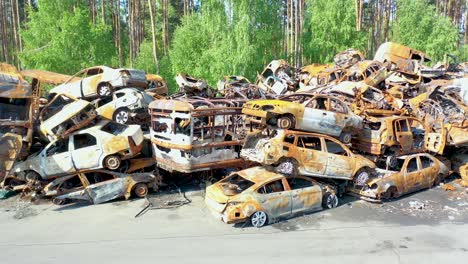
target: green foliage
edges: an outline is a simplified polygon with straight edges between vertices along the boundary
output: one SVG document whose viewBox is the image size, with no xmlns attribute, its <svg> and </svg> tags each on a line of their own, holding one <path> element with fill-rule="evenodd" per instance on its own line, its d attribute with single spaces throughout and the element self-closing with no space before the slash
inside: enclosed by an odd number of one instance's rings
<svg viewBox="0 0 468 264">
<path fill-rule="evenodd" d="M 322 63 L 331 62 L 334 56 L 339 52 L 349 48 L 353 48 L 364 51 L 366 40 L 365 32 L 357 32 L 355 29 L 355 19 L 356 21 L 354 0 L 308 0 L 306 2 L 308 7 L 305 14 L 304 33 L 304 56 L 310 62 L 314 62 Z"/>
<path fill-rule="evenodd" d="M 276 58 L 281 54 L 281 46 L 282 32 L 279 24 L 280 16 L 279 5 L 277 1 L 269 0 L 268 6 L 262 1 L 249 1 L 245 0 L 233 1 L 208 0 L 203 2 L 201 12 L 184 17 L 180 26 L 175 30 L 169 54 L 173 73 L 184 72 L 198 78 L 205 78 L 212 86 L 225 75 L 243 75 L 252 80 L 256 77 L 256 71 L 261 70 L 271 59 Z"/>
<path fill-rule="evenodd" d="M 28 10 L 29 18 L 26 27 L 22 32 L 22 36 L 24 45 L 24 50 L 20 57 L 23 64 L 26 68 L 38 69 L 42 69 L 70 74 L 72 74 L 83 68 L 95 65 L 117 65 L 118 61 L 112 38 L 112 30 L 110 26 L 101 24 L 93 25 L 90 21 L 89 11 L 81 2 L 73 1 L 41 0 L 37 11 Z"/>
<path fill-rule="evenodd" d="M 459 35 L 457 27 L 446 17 L 438 15 L 435 10 L 435 6 L 428 0 L 398 0 L 397 18 L 393 28 L 394 36 L 393 40 L 400 43 L 425 52 L 436 61 L 443 60 L 444 53 L 457 53 L 457 44 L 459 40 Z"/>
</svg>

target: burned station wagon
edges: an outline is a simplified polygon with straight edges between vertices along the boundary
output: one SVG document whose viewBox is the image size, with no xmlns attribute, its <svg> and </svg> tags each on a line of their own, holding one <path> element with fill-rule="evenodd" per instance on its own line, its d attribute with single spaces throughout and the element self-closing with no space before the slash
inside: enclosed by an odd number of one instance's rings
<svg viewBox="0 0 468 264">
<path fill-rule="evenodd" d="M 261 227 L 282 217 L 287 217 L 297 213 L 308 212 L 319 210 L 323 208 L 335 208 L 338 204 L 338 199 L 333 188 L 320 184 L 312 179 L 300 176 L 286 177 L 283 175 L 270 171 L 262 167 L 255 167 L 233 173 L 226 178 L 206 188 L 205 202 L 207 206 L 214 215 L 226 223 L 230 224 L 244 222 L 249 222 L 255 227 Z"/>
<path fill-rule="evenodd" d="M 331 96 L 321 95 L 317 95 L 310 93 L 298 93 L 285 96 L 277 100 L 256 100 L 245 103 L 242 110 L 243 113 L 251 117 L 250 121 L 267 125 L 272 125 L 277 126 L 282 129 L 294 129 L 325 134 L 340 138 L 343 143 L 349 143 L 356 130 L 362 127 L 363 119 L 352 112 L 348 105 L 337 98 Z"/>
<path fill-rule="evenodd" d="M 310 176 L 343 180 L 354 180 L 357 185 L 362 184 L 369 176 L 369 170 L 376 167 L 372 161 L 350 151 L 348 147 L 334 138 L 329 136 L 319 134 L 295 131 L 281 130 L 276 130 L 268 135 L 268 131 L 259 131 L 248 135 L 240 155 L 244 158 L 265 165 L 277 165 L 276 170 L 282 173 L 291 175 L 300 174 Z"/>
<path fill-rule="evenodd" d="M 378 202 L 385 199 L 396 198 L 406 194 L 439 185 L 449 173 L 450 168 L 439 160 L 431 155 L 424 153 L 417 154 L 398 157 L 394 166 L 387 170 L 377 168 L 373 177 L 364 185 L 362 189 L 351 189 L 352 193 L 356 194 L 365 200 Z"/>
<path fill-rule="evenodd" d="M 46 146 L 42 151 L 32 155 L 24 161 L 16 164 L 12 170 L 18 180 L 42 179 L 48 179 L 84 170 L 98 169 L 105 168 L 112 170 L 116 170 L 121 167 L 122 161 L 133 157 L 140 153 L 143 145 L 143 134 L 139 126 L 135 125 L 128 126 L 105 120 L 102 120 L 94 126 L 71 134 L 67 137 L 53 141 Z"/>
<path fill-rule="evenodd" d="M 127 87 L 138 87 L 147 88 L 147 79 L 144 71 L 138 70 L 121 68 L 119 69 L 115 69 L 105 66 L 97 66 L 81 70 L 64 83 L 50 90 L 49 94 L 49 98 L 53 98 L 56 94 L 62 94 L 78 98 L 90 98 L 102 96 L 108 96 L 118 88 Z"/>
<path fill-rule="evenodd" d="M 91 171 L 81 172 L 57 178 L 45 186 L 42 193 L 47 197 L 53 197 L 54 204 L 61 205 L 76 201 L 87 201 L 94 204 L 98 204 L 121 197 L 129 199 L 132 194 L 138 197 L 144 197 L 149 193 L 149 189 L 157 191 L 161 183 L 161 178 L 151 173 L 137 173 L 127 174 L 104 170 L 95 170 Z"/>
</svg>

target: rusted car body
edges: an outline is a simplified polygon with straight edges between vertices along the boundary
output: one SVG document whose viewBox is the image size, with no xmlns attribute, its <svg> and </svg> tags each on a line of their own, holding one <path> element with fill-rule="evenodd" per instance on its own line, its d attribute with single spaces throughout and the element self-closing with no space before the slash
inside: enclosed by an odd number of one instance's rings
<svg viewBox="0 0 468 264">
<path fill-rule="evenodd" d="M 243 99 L 247 100 L 252 99 L 264 99 L 273 96 L 269 94 L 255 85 L 250 83 L 248 79 L 242 76 L 226 76 L 217 83 L 217 88 L 219 93 L 225 98 L 234 99 L 238 98 L 239 99 Z"/>
<path fill-rule="evenodd" d="M 361 189 L 350 189 L 350 191 L 365 200 L 377 202 L 387 199 L 395 198 L 424 189 L 439 185 L 449 173 L 450 168 L 436 158 L 426 153 L 420 153 L 412 155 L 397 157 L 397 163 L 390 170 L 378 169 L 375 170 L 375 177 L 371 178 Z"/>
<path fill-rule="evenodd" d="M 343 68 L 348 68 L 364 60 L 365 58 L 361 52 L 352 48 L 340 52 L 334 56 L 334 62 L 336 66 L 336 67 Z"/>
<path fill-rule="evenodd" d="M 315 63 L 313 64 L 307 65 L 303 67 L 299 70 L 298 76 L 299 84 L 300 88 L 303 88 L 305 86 L 309 86 L 309 84 L 317 84 L 317 82 L 313 83 L 311 83 L 312 78 L 318 74 L 319 73 L 328 68 L 332 68 L 334 66 L 330 64 L 319 64 Z"/>
<path fill-rule="evenodd" d="M 176 76 L 175 80 L 179 87 L 179 93 L 182 94 L 189 96 L 212 97 L 216 94 L 214 92 L 212 89 L 205 80 L 201 79 L 197 79 L 187 74 L 181 73 L 180 73 Z"/>
<path fill-rule="evenodd" d="M 444 139 L 439 134 L 434 132 L 421 121 L 415 118 L 404 116 L 390 116 L 388 117 L 368 117 L 364 123 L 364 126 L 352 141 L 352 145 L 353 149 L 366 153 L 378 156 L 385 158 L 387 163 L 390 167 L 394 165 L 396 156 L 420 152 L 428 150 L 437 153 L 441 153 L 445 144 Z"/>
<path fill-rule="evenodd" d="M 324 135 L 297 131 L 277 130 L 269 135 L 264 131 L 249 134 L 246 139 L 241 153 L 241 157 L 264 165 L 275 165 L 278 172 L 292 175 L 298 174 L 316 177 L 345 180 L 353 180 L 360 181 L 367 178 L 368 170 L 376 166 L 373 162 L 357 154 L 355 154 L 345 145 L 334 138 Z"/>
<path fill-rule="evenodd" d="M 69 134 L 88 125 L 95 120 L 97 115 L 93 106 L 90 102 L 69 96 L 59 94 L 52 99 L 42 110 L 39 116 L 41 123 L 39 128 L 42 136 L 50 141 L 60 138 L 65 137 Z"/>
<path fill-rule="evenodd" d="M 409 104 L 411 107 L 415 116 L 424 121 L 426 125 L 434 128 L 434 130 L 441 134 L 445 134 L 446 138 L 445 142 L 447 145 L 460 147 L 463 146 L 468 146 L 468 106 L 461 97 L 457 87 L 437 85 L 439 83 L 435 83 L 428 88 L 428 92 L 422 94 L 415 98 L 409 100 Z"/>
<path fill-rule="evenodd" d="M 220 99 L 209 99 L 197 97 L 187 98 L 180 97 L 172 100 L 157 100 L 152 102 L 149 107 L 151 118 L 151 126 L 150 130 L 154 156 L 158 167 L 171 172 L 175 171 L 185 173 L 210 170 L 218 168 L 235 167 L 244 167 L 245 161 L 239 158 L 240 147 L 249 128 L 248 124 L 245 120 L 245 116 L 241 114 L 242 105 L 246 100 Z"/>
<path fill-rule="evenodd" d="M 323 186 L 312 179 L 300 176 L 286 177 L 283 175 L 270 171 L 262 167 L 256 167 L 232 173 L 226 178 L 206 188 L 205 202 L 207 206 L 213 214 L 224 222 L 230 224 L 244 222 L 249 222 L 255 227 L 261 227 L 282 217 L 287 217 L 297 213 L 310 212 L 326 208 L 335 208 L 338 204 L 338 199 L 333 189 L 327 186 Z"/>
<path fill-rule="evenodd" d="M 452 154 L 450 160 L 452 165 L 452 169 L 454 173 L 458 174 L 461 178 L 461 180 L 460 184 L 465 187 L 468 187 L 468 153 L 466 153 L 466 149 L 464 154 L 462 151 L 458 152 Z"/>
<path fill-rule="evenodd" d="M 140 89 L 132 88 L 124 88 L 113 93 L 111 97 L 106 97 L 98 99 L 92 102 L 96 109 L 97 114 L 110 120 L 113 120 L 118 123 L 125 124 L 142 124 L 149 123 L 150 120 L 148 110 L 149 105 L 154 99 L 153 97 Z"/>
<path fill-rule="evenodd" d="M 145 92 L 154 94 L 158 96 L 166 96 L 169 94 L 169 90 L 166 82 L 161 76 L 154 74 L 146 74 L 147 83 L 147 88 Z"/>
<path fill-rule="evenodd" d="M 134 157 L 140 153 L 143 145 L 143 134 L 139 126 L 135 125 L 128 126 L 106 120 L 102 120 L 92 127 L 74 132 L 67 137 L 56 140 L 50 143 L 41 151 L 30 156 L 25 161 L 19 162 L 15 165 L 12 171 L 15 179 L 23 181 L 39 179 L 43 179 L 47 180 L 56 177 L 70 174 L 78 171 L 105 168 L 112 170 L 116 170 L 120 168 L 124 160 Z"/>
<path fill-rule="evenodd" d="M 275 60 L 269 63 L 262 73 L 258 75 L 255 84 L 266 92 L 275 94 L 279 95 L 284 94 L 288 91 L 295 91 L 297 87 L 296 83 L 293 77 L 294 71 L 288 63 L 284 60 Z"/>
<path fill-rule="evenodd" d="M 422 52 L 394 42 L 387 42 L 380 45 L 373 59 L 385 64 L 390 63 L 390 69 L 392 70 L 404 72 L 410 74 L 418 74 L 419 70 L 418 66 L 430 61 L 431 60 L 426 54 Z"/>
<path fill-rule="evenodd" d="M 62 94 L 77 98 L 92 98 L 106 96 L 110 96 L 113 92 L 119 88 L 128 87 L 136 87 L 147 88 L 147 81 L 145 72 L 140 70 L 128 69 L 123 68 L 115 69 L 105 66 L 96 66 L 82 70 L 77 73 L 64 83 L 55 87 L 49 91 L 50 98 L 52 98 L 58 94 Z"/>
<path fill-rule="evenodd" d="M 329 67 L 325 67 L 324 69 L 319 71 L 316 73 L 311 74 L 307 77 L 303 77 L 301 78 L 307 80 L 307 85 L 303 85 L 302 86 L 300 82 L 300 88 L 297 92 L 301 92 L 315 88 L 320 87 L 327 85 L 331 85 L 339 83 L 343 78 L 346 72 L 346 70 L 342 68 Z"/>
<path fill-rule="evenodd" d="M 94 204 L 98 204 L 122 197 L 129 199 L 133 193 L 136 197 L 145 197 L 151 188 L 156 192 L 161 184 L 160 178 L 151 173 L 139 173 L 127 174 L 103 170 L 97 170 L 91 171 L 80 172 L 55 179 L 43 188 L 43 195 L 47 197 L 53 197 L 53 202 L 58 205 L 62 205 L 75 201 L 87 201 Z"/>
<path fill-rule="evenodd" d="M 384 81 L 388 74 L 386 69 L 381 62 L 375 61 L 366 60 L 357 63 L 346 69 L 344 76 L 336 82 L 339 83 L 345 81 L 358 82 L 362 82 L 370 86 L 377 87 L 383 81 Z"/>
<path fill-rule="evenodd" d="M 284 96 L 276 100 L 255 100 L 245 103 L 242 110 L 243 113 L 249 116 L 251 121 L 265 125 L 270 125 L 277 126 L 282 129 L 294 129 L 325 134 L 338 137 L 345 143 L 349 143 L 352 135 L 357 129 L 361 128 L 363 119 L 354 113 L 347 104 L 335 97 L 324 95 L 318 95 L 311 93 L 295 93 L 295 94 Z"/>
</svg>

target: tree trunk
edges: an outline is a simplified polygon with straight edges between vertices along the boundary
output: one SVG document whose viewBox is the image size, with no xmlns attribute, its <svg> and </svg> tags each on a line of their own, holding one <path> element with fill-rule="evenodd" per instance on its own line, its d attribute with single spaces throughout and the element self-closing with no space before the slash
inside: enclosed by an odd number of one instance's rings
<svg viewBox="0 0 468 264">
<path fill-rule="evenodd" d="M 156 38 L 155 27 L 154 23 L 155 19 L 153 12 L 153 5 L 151 0 L 148 0 L 149 11 L 150 15 L 151 26 L 152 34 L 152 42 L 153 56 L 154 62 L 156 66 L 156 73 L 160 74 L 159 73 L 159 64 L 157 54 L 157 43 Z"/>
<path fill-rule="evenodd" d="M 101 4 L 102 22 L 104 24 L 106 24 L 105 13 L 105 0 L 101 0 Z"/>
</svg>

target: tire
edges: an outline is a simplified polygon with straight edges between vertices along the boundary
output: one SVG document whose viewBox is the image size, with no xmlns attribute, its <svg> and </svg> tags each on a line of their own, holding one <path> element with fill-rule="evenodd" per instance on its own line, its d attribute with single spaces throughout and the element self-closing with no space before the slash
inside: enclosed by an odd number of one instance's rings
<svg viewBox="0 0 468 264">
<path fill-rule="evenodd" d="M 388 156 L 387 156 L 386 160 L 386 164 L 389 168 L 393 168 L 396 167 L 397 163 L 397 159 L 395 155 L 390 155 Z"/>
<path fill-rule="evenodd" d="M 142 198 L 146 197 L 149 192 L 147 184 L 143 183 L 137 183 L 134 187 L 134 192 L 137 197 Z"/>
<path fill-rule="evenodd" d="M 322 202 L 322 207 L 325 209 L 330 209 L 335 208 L 338 206 L 339 202 L 338 198 L 335 194 L 326 192 L 324 196 Z"/>
<path fill-rule="evenodd" d="M 100 97 L 104 97 L 109 96 L 112 94 L 113 90 L 112 86 L 108 83 L 101 83 L 97 88 L 97 93 Z"/>
<path fill-rule="evenodd" d="M 253 213 L 250 218 L 250 223 L 251 221 L 252 226 L 259 228 L 265 226 L 268 222 L 268 218 L 267 214 L 263 211 L 258 211 L 254 213 Z"/>
<path fill-rule="evenodd" d="M 367 168 L 361 168 L 355 175 L 353 179 L 354 185 L 356 187 L 361 187 L 365 185 L 369 179 L 371 175 L 369 169 Z"/>
<path fill-rule="evenodd" d="M 120 108 L 116 110 L 113 116 L 113 120 L 118 123 L 123 124 L 128 124 L 130 120 L 130 110 L 127 108 Z"/>
<path fill-rule="evenodd" d="M 295 127 L 294 121 L 294 117 L 291 115 L 284 115 L 280 117 L 279 117 L 277 121 L 277 126 L 281 129 L 291 129 Z"/>
<path fill-rule="evenodd" d="M 25 178 L 27 182 L 31 182 L 40 180 L 41 177 L 37 172 L 33 171 L 27 171 L 25 174 Z"/>
<path fill-rule="evenodd" d="M 297 173 L 297 163 L 295 160 L 291 159 L 286 159 L 282 161 L 275 167 L 276 172 L 288 175 L 296 175 Z"/>
<path fill-rule="evenodd" d="M 121 159 L 119 156 L 115 155 L 109 155 L 111 156 L 107 156 L 104 160 L 104 167 L 109 169 L 110 170 L 116 170 L 120 167 L 121 163 Z"/>
<path fill-rule="evenodd" d="M 350 132 L 342 132 L 339 138 L 339 139 L 342 143 L 347 144 L 351 143 L 352 136 Z"/>
</svg>

